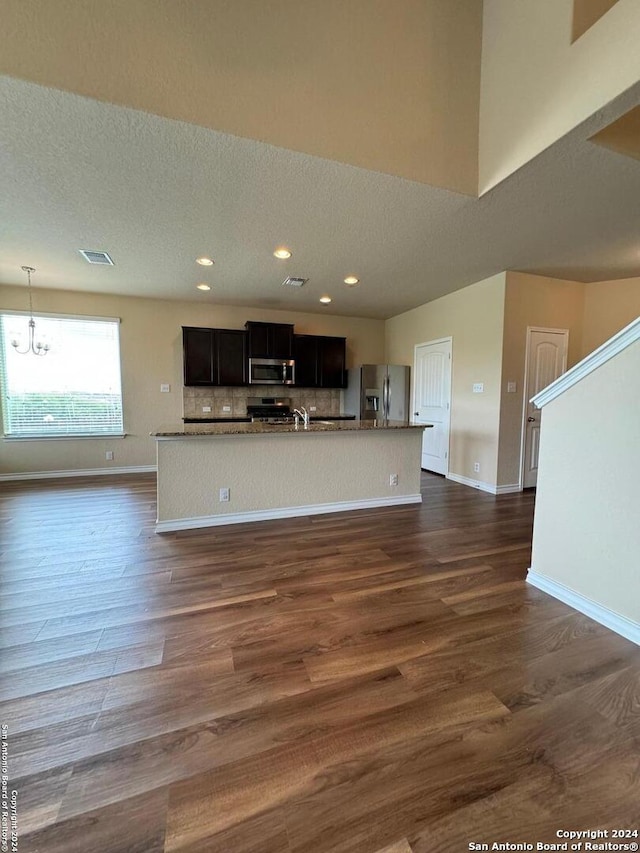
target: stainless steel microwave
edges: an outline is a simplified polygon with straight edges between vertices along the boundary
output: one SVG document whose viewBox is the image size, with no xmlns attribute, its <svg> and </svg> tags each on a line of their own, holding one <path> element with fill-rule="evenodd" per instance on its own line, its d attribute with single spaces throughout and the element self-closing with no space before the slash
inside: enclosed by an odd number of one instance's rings
<svg viewBox="0 0 640 853">
<path fill-rule="evenodd" d="M 264 384 L 293 385 L 295 382 L 295 364 L 294 360 L 251 358 L 249 360 L 249 380 L 250 384 Z"/>
</svg>

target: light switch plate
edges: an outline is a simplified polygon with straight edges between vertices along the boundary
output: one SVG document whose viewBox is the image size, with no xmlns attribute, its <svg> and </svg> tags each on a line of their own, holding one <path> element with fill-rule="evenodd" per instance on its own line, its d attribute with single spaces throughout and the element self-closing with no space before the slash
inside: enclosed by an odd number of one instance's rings
<svg viewBox="0 0 640 853">
<path fill-rule="evenodd" d="M 516 383 L 517 382 L 511 381 L 507 383 L 507 392 L 510 393 L 515 393 L 517 388 Z"/>
<path fill-rule="evenodd" d="M 210 413 L 211 411 L 211 406 L 203 406 L 202 408 L 202 412 L 205 413 Z"/>
<path fill-rule="evenodd" d="M 472 389 L 473 393 L 483 393 L 484 389 L 484 387 L 483 383 L 474 383 Z"/>
<path fill-rule="evenodd" d="M 170 391 L 170 384 L 166 384 L 164 383 L 160 385 L 160 389 L 161 393 L 169 393 Z"/>
</svg>

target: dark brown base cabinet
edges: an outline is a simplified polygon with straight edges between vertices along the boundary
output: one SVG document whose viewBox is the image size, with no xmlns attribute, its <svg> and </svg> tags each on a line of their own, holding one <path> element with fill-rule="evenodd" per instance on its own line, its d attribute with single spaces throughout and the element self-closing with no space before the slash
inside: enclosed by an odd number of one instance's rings
<svg viewBox="0 0 640 853">
<path fill-rule="evenodd" d="M 346 339 L 341 337 L 318 336 L 312 335 L 293 335 L 293 356 L 295 360 L 296 386 L 305 387 L 332 388 L 345 388 L 347 384 L 346 359 Z"/>
<path fill-rule="evenodd" d="M 247 370 L 246 333 L 240 330 L 213 329 L 190 327 L 183 327 L 183 347 L 184 381 L 185 386 L 242 386 L 247 384 Z"/>
</svg>

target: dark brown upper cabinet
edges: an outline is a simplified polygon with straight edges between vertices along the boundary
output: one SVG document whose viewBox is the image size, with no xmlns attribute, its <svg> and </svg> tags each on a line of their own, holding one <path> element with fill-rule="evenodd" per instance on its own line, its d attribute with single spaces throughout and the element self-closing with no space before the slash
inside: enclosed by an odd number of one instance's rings
<svg viewBox="0 0 640 853">
<path fill-rule="evenodd" d="M 297 386 L 310 388 L 317 387 L 319 382 L 318 369 L 318 336 L 310 335 L 293 335 L 293 357 L 295 361 L 295 383 Z"/>
<path fill-rule="evenodd" d="M 346 338 L 337 337 L 306 335 L 294 335 L 294 344 L 293 349 L 295 361 L 296 379 L 296 385 L 301 387 L 342 388 L 346 387 Z"/>
<path fill-rule="evenodd" d="M 247 333 L 241 330 L 214 329 L 195 327 L 183 327 L 184 386 L 242 386 L 248 384 L 248 358 L 295 358 L 296 385 L 300 387 L 319 388 L 346 388 L 346 339 L 341 337 L 292 334 L 293 326 L 282 324 L 247 323 Z M 255 347 L 252 357 L 250 348 L 252 340 Z"/>
<path fill-rule="evenodd" d="M 267 358 L 288 359 L 292 358 L 293 324 L 285 324 L 267 323 L 248 321 L 245 325 L 247 333 L 247 340 L 248 358 Z"/>
<path fill-rule="evenodd" d="M 347 384 L 346 357 L 346 339 L 342 337 L 319 337 L 318 356 L 319 387 L 326 388 L 345 388 Z"/>
<path fill-rule="evenodd" d="M 217 329 L 215 347 L 217 369 L 217 384 L 224 386 L 239 386 L 247 384 L 248 375 L 247 351 L 246 344 L 247 336 L 243 330 L 229 330 Z"/>
<path fill-rule="evenodd" d="M 192 327 L 183 327 L 183 347 L 184 381 L 185 386 L 206 386 L 217 385 L 230 386 L 247 384 L 246 334 L 240 330 L 211 329 Z"/>
<path fill-rule="evenodd" d="M 183 350 L 184 386 L 214 385 L 214 329 L 183 327 Z"/>
</svg>

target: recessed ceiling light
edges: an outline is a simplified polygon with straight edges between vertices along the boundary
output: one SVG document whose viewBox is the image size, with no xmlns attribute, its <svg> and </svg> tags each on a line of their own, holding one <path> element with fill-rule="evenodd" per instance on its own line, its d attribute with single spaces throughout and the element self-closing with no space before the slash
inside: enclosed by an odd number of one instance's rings
<svg viewBox="0 0 640 853">
<path fill-rule="evenodd" d="M 274 256 L 279 259 L 287 259 L 292 256 L 292 252 L 285 247 L 278 247 L 273 253 Z"/>
<path fill-rule="evenodd" d="M 347 276 L 344 280 L 344 283 L 349 286 L 354 286 L 358 284 L 359 280 L 356 276 L 350 275 L 351 276 Z"/>
<path fill-rule="evenodd" d="M 207 257 L 200 257 L 196 259 L 196 261 L 199 265 L 206 266 L 210 266 L 214 264 L 213 260 Z"/>
<path fill-rule="evenodd" d="M 212 288 L 209 285 L 205 283 L 201 283 L 201 284 L 196 285 L 197 289 L 198 289 L 202 291 L 208 291 Z"/>
<path fill-rule="evenodd" d="M 324 304 L 328 304 L 332 301 L 331 297 L 327 296 L 324 296 L 320 297 L 319 301 Z"/>
</svg>

